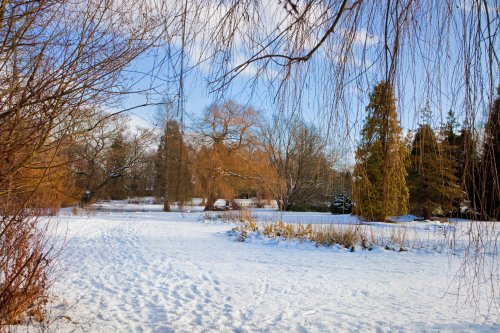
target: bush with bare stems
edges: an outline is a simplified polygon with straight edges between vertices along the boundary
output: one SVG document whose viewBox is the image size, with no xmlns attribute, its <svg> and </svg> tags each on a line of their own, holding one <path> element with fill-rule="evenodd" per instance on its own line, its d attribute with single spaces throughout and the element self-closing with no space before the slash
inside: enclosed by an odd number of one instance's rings
<svg viewBox="0 0 500 333">
<path fill-rule="evenodd" d="M 57 1 L 49 0 L 26 1 L 16 0 L 0 2 L 0 296 L 0 329 L 19 322 L 27 314 L 42 313 L 43 300 L 51 281 L 51 268 L 54 252 L 50 235 L 39 221 L 40 216 L 47 213 L 54 214 L 65 197 L 63 190 L 67 188 L 64 176 L 68 161 L 63 158 L 61 153 L 65 146 L 81 134 L 92 130 L 98 123 L 82 127 L 92 110 L 98 110 L 105 106 L 112 106 L 127 89 L 130 83 L 124 80 L 123 71 L 132 61 L 156 45 L 159 41 L 164 21 L 150 13 L 147 3 L 124 0 Z"/>
</svg>

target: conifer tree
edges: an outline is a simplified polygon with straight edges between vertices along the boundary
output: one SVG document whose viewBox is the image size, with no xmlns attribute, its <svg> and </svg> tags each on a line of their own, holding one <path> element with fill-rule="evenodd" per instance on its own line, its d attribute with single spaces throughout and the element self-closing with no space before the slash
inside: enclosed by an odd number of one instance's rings
<svg viewBox="0 0 500 333">
<path fill-rule="evenodd" d="M 428 123 L 420 125 L 413 141 L 410 157 L 411 164 L 408 176 L 408 183 L 410 191 L 410 209 L 413 214 L 426 218 L 430 218 L 434 213 L 447 213 L 463 200 L 463 191 L 459 189 L 456 173 L 456 163 L 451 157 L 449 151 L 453 146 L 449 144 L 448 140 L 449 136 L 445 136 L 442 142 L 438 142 L 434 131 Z"/>
<path fill-rule="evenodd" d="M 182 136 L 178 122 L 174 120 L 168 120 L 165 125 L 164 133 L 160 140 L 155 166 L 156 170 L 156 178 L 155 183 L 156 191 L 159 196 L 163 196 L 164 204 L 164 211 L 170 211 L 170 202 L 173 201 L 183 202 L 187 200 L 192 192 L 191 173 L 188 161 L 188 148 L 184 142 Z"/>
<path fill-rule="evenodd" d="M 406 183 L 406 174 L 405 161 L 407 154 L 407 150 L 401 138 L 402 131 L 398 122 L 393 88 L 391 84 L 383 81 L 374 87 L 374 90 L 370 96 L 370 101 L 366 109 L 367 113 L 366 121 L 361 133 L 361 140 L 356 153 L 356 165 L 354 173 L 354 196 L 356 204 L 356 214 L 366 219 L 378 221 L 383 221 L 390 216 L 406 213 L 408 204 L 408 189 Z"/>
<path fill-rule="evenodd" d="M 480 186 L 477 186 L 479 182 L 479 157 L 476 145 L 476 141 L 473 132 L 467 124 L 465 124 L 457 138 L 456 144 L 457 148 L 455 157 L 457 162 L 457 170 L 456 174 L 460 187 L 465 193 L 465 198 L 468 202 L 468 207 L 475 209 L 477 209 L 479 200 L 478 190 Z"/>
<path fill-rule="evenodd" d="M 106 160 L 106 166 L 107 172 L 110 176 L 110 179 L 108 183 L 105 187 L 105 192 L 110 199 L 118 200 L 125 199 L 127 195 L 125 172 L 124 172 L 128 167 L 127 159 L 126 140 L 123 132 L 119 132 L 112 140 L 109 153 Z"/>
<path fill-rule="evenodd" d="M 482 183 L 481 190 L 481 211 L 484 217 L 491 219 L 500 219 L 500 179 L 499 175 L 500 169 L 500 84 L 498 90 L 498 95 L 491 108 L 485 128 L 485 135 L 481 171 L 481 179 Z"/>
<path fill-rule="evenodd" d="M 442 128 L 442 132 L 444 136 L 444 140 L 445 140 L 450 150 L 450 156 L 454 155 L 454 153 L 456 153 L 457 148 L 458 136 L 456 132 L 456 129 L 458 124 L 455 115 L 454 111 L 450 109 L 448 112 L 446 122 Z"/>
<path fill-rule="evenodd" d="M 454 204 L 456 211 L 460 211 L 464 199 L 468 200 L 468 207 L 473 208 L 477 206 L 478 197 L 476 186 L 479 178 L 478 171 L 479 160 L 476 146 L 476 142 L 470 124 L 466 121 L 457 135 L 456 129 L 458 126 L 454 111 L 450 110 L 447 116 L 447 120 L 442 129 L 443 141 L 441 144 L 443 151 L 450 160 L 454 162 L 455 174 L 459 187 L 463 191 L 465 196 L 461 197 L 460 200 L 456 200 Z"/>
</svg>

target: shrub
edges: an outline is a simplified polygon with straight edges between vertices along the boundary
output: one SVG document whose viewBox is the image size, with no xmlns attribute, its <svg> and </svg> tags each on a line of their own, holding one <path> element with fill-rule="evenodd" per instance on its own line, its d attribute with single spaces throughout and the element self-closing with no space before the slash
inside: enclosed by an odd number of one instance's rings
<svg viewBox="0 0 500 333">
<path fill-rule="evenodd" d="M 330 212 L 333 214 L 351 214 L 354 205 L 349 197 L 344 195 L 339 196 L 335 198 L 335 199 L 330 205 Z"/>
<path fill-rule="evenodd" d="M 298 203 L 300 204 L 291 205 L 289 209 L 288 208 L 289 211 L 302 212 L 329 212 L 330 209 L 328 205 L 319 204 Z"/>
<path fill-rule="evenodd" d="M 21 322 L 26 314 L 37 314 L 35 319 L 42 320 L 43 309 L 46 293 L 50 283 L 50 264 L 52 260 L 52 252 L 45 235 L 46 230 L 39 230 L 36 219 L 23 216 L 11 217 L 3 216 L 0 222 L 2 226 L 0 236 L 0 330 L 7 325 L 17 324 Z"/>
</svg>

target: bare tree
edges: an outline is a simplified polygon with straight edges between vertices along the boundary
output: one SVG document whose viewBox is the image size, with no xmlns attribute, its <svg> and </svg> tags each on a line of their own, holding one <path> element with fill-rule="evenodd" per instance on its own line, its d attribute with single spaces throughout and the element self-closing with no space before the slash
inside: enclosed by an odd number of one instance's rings
<svg viewBox="0 0 500 333">
<path fill-rule="evenodd" d="M 112 116 L 102 115 L 89 119 L 90 124 L 85 126 L 91 126 L 96 123 L 93 130 L 78 138 L 73 143 L 68 151 L 72 171 L 76 175 L 77 189 L 82 195 L 80 199 L 81 204 L 87 204 L 98 198 L 124 199 L 130 192 L 129 184 L 135 167 L 146 161 L 148 149 L 153 140 L 153 136 L 150 130 L 139 129 L 135 133 L 131 133 L 126 125 L 126 118 L 119 115 Z"/>
<path fill-rule="evenodd" d="M 335 155 L 332 149 L 328 147 L 327 143 L 315 127 L 307 124 L 301 120 L 275 121 L 267 128 L 263 130 L 263 146 L 267 153 L 271 162 L 278 175 L 278 184 L 273 192 L 281 210 L 300 209 L 319 209 L 327 206 L 326 204 L 331 198 L 334 173 L 333 166 L 335 162 Z"/>
<path fill-rule="evenodd" d="M 38 305 L 48 286 L 51 260 L 54 253 L 45 232 L 38 227 L 37 217 L 45 211 L 32 208 L 41 187 L 52 179 L 54 171 L 66 163 L 58 158 L 68 138 L 82 133 L 83 129 L 75 130 L 82 119 L 88 116 L 88 110 L 114 105 L 130 86 L 122 73 L 132 61 L 157 45 L 164 26 L 158 15 L 153 16 L 146 3 L 129 1 L 98 0 L 84 1 L 47 0 L 23 1 L 0 2 L 0 234 L 0 329 L 9 324 L 17 322 L 29 308 Z M 38 176 L 27 183 L 25 174 L 38 172 Z"/>
</svg>

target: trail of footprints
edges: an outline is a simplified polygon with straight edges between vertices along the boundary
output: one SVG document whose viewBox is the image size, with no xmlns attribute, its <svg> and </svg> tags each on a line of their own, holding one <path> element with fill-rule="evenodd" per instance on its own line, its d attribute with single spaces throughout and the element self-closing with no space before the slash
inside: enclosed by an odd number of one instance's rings
<svg viewBox="0 0 500 333">
<path fill-rule="evenodd" d="M 237 298 L 249 295 L 236 290 L 227 290 L 228 286 L 222 283 L 216 273 L 204 270 L 202 266 L 184 257 L 177 257 L 165 252 L 165 249 L 150 242 L 141 233 L 140 225 L 132 223 L 103 228 L 99 236 L 80 240 L 77 247 L 95 249 L 91 251 L 82 251 L 78 269 L 89 274 L 75 274 L 72 282 L 73 288 L 85 288 L 89 290 L 88 295 L 81 301 L 86 309 L 95 309 L 93 326 L 98 330 L 103 327 L 111 327 L 120 330 L 125 329 L 132 332 L 142 332 L 145 326 L 150 330 L 166 332 L 170 331 L 191 332 L 202 329 L 206 331 L 232 331 L 239 330 L 255 316 L 249 303 L 247 308 L 234 307 L 235 301 L 229 294 Z M 269 287 L 269 281 L 261 281 L 252 292 L 257 296 L 249 302 L 263 305 Z"/>
<path fill-rule="evenodd" d="M 130 331 L 141 331 L 141 325 L 148 324 L 153 331 L 184 330 L 189 331 L 198 328 L 202 325 L 212 325 L 214 329 L 228 327 L 235 317 L 235 312 L 231 303 L 231 297 L 222 297 L 221 283 L 212 271 L 204 272 L 198 265 L 170 257 L 147 242 L 140 234 L 140 229 L 133 226 L 123 226 L 103 230 L 99 241 L 86 246 L 102 246 L 106 248 L 95 252 L 105 256 L 91 258 L 99 264 L 108 263 L 90 285 L 94 285 L 89 300 L 94 303 L 100 299 L 101 303 L 96 320 L 117 320 L 121 325 L 133 322 L 137 323 L 136 327 L 129 327 Z M 102 303 L 106 295 L 113 294 L 114 304 Z M 218 314 L 219 322 L 213 322 L 214 313 Z M 98 306 L 98 304 L 89 304 L 89 308 Z M 114 264 L 109 266 L 110 261 Z"/>
</svg>

